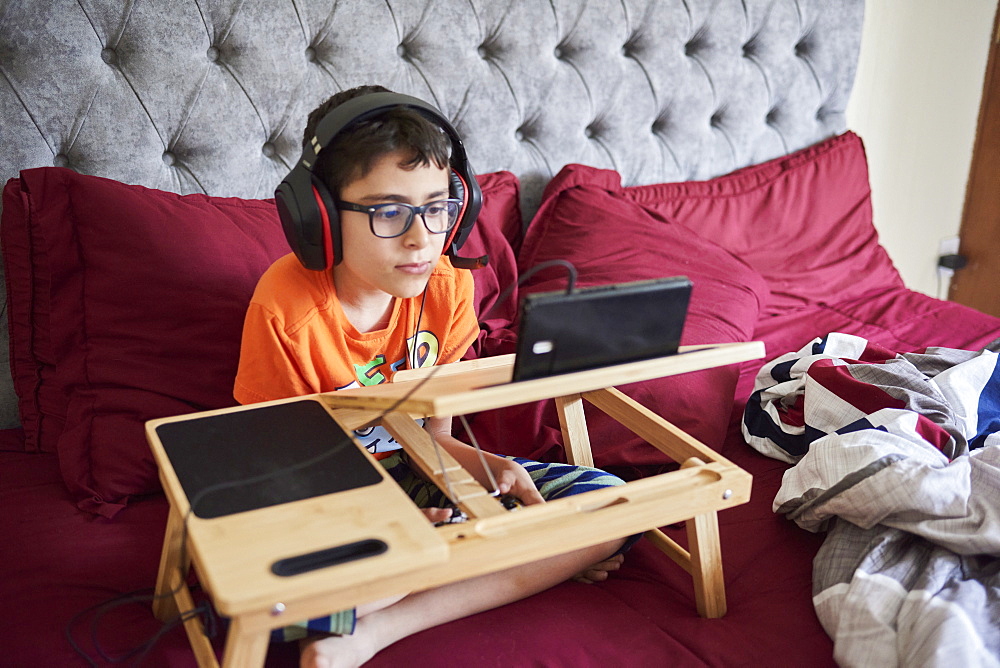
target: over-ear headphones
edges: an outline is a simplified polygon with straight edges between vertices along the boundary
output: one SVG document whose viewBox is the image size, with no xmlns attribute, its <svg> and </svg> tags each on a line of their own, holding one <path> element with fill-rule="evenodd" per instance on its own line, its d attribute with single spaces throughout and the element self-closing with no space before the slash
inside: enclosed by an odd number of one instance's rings
<svg viewBox="0 0 1000 668">
<path fill-rule="evenodd" d="M 312 171 L 319 154 L 347 127 L 399 106 L 413 109 L 439 126 L 449 137 L 452 145 L 450 187 L 450 197 L 464 201 L 460 217 L 444 245 L 444 252 L 450 256 L 455 266 L 469 268 L 484 266 L 488 258 L 463 258 L 456 255 L 469 235 L 482 205 L 482 193 L 468 160 L 462 140 L 450 123 L 435 107 L 415 97 L 389 92 L 376 92 L 355 97 L 331 109 L 318 124 L 315 135 L 304 149 L 301 158 L 275 191 L 276 205 L 285 235 L 293 251 L 304 267 L 314 270 L 327 270 L 342 261 L 340 217 L 328 188 Z"/>
</svg>

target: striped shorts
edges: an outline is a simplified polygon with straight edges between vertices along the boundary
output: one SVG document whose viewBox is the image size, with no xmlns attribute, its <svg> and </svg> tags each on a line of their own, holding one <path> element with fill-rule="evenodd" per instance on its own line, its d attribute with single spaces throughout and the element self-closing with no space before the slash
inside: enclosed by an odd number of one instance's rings
<svg viewBox="0 0 1000 668">
<path fill-rule="evenodd" d="M 624 485 L 624 480 L 595 468 L 557 463 L 545 463 L 517 457 L 507 457 L 526 468 L 542 497 L 548 501 L 607 487 Z M 419 477 L 411 467 L 404 451 L 400 450 L 379 462 L 417 506 L 422 508 L 453 507 L 452 503 L 437 486 Z M 351 609 L 273 630 L 270 639 L 277 642 L 297 640 L 313 635 L 339 634 L 344 635 L 353 633 L 356 623 L 355 609 Z M 639 539 L 638 535 L 629 538 L 619 552 L 623 552 Z"/>
</svg>

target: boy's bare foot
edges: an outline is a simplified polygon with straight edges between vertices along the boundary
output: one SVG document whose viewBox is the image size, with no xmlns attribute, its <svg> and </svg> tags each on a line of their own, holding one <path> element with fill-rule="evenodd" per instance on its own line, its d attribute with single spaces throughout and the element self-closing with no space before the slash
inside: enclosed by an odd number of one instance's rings
<svg viewBox="0 0 1000 668">
<path fill-rule="evenodd" d="M 597 563 L 585 569 L 572 578 L 573 580 L 581 583 L 590 584 L 597 582 L 602 582 L 608 579 L 610 572 L 617 571 L 621 566 L 624 560 L 624 555 L 619 554 L 613 556 L 606 560 Z"/>
<path fill-rule="evenodd" d="M 309 639 L 302 642 L 300 648 L 300 668 L 357 668 L 373 657 L 378 649 L 365 642 L 365 637 L 357 632 L 353 635 L 337 636 L 329 636 L 315 640 Z"/>
</svg>

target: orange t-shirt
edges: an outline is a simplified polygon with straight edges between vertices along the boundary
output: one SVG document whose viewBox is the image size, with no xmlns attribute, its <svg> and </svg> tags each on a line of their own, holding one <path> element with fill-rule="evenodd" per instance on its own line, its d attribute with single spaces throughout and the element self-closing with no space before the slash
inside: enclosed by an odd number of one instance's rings
<svg viewBox="0 0 1000 668">
<path fill-rule="evenodd" d="M 261 277 L 250 304 L 244 326 L 240 359 L 234 390 L 236 400 L 244 404 L 388 382 L 397 369 L 407 368 L 409 358 L 420 368 L 460 360 L 479 332 L 473 305 L 473 280 L 470 271 L 454 269 L 446 255 L 441 257 L 429 280 L 423 314 L 419 316 L 419 332 L 415 334 L 422 297 L 395 300 L 387 328 L 360 334 L 342 312 L 330 272 L 304 269 L 292 253 L 277 260 Z M 394 443 L 372 446 L 366 443 L 373 452 L 399 448 Z M 364 442 L 367 435 L 358 434 Z"/>
</svg>

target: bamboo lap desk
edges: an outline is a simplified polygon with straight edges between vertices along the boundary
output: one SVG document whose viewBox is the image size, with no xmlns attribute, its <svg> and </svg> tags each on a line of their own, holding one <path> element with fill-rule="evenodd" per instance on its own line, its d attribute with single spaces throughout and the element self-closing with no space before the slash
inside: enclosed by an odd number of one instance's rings
<svg viewBox="0 0 1000 668">
<path fill-rule="evenodd" d="M 164 621 L 194 607 L 187 584 L 188 567 L 193 564 L 201 583 L 220 613 L 232 618 L 223 657 L 223 666 L 262 666 L 271 629 L 396 594 L 426 589 L 523 564 L 640 532 L 692 576 L 698 614 L 712 618 L 726 614 L 717 511 L 749 501 L 752 476 L 613 387 L 763 357 L 762 342 L 685 347 L 679 355 L 510 384 L 513 355 L 396 374 L 396 383 L 150 421 L 146 430 L 171 507 L 157 580 L 154 613 Z M 195 515 L 157 430 L 164 425 L 305 401 L 318 403 L 336 424 L 349 432 L 377 418 L 427 476 L 446 491 L 443 477 L 446 472 L 455 502 L 470 517 L 468 522 L 435 528 L 363 448 L 352 441 L 377 473 L 374 484 L 217 517 Z M 446 453 L 435 448 L 429 435 L 414 422 L 413 417 L 457 415 L 552 398 L 559 412 L 568 462 L 593 466 L 582 401 L 588 401 L 682 465 L 676 471 L 509 512 Z M 271 571 L 275 562 L 355 543 L 385 546 L 355 559 L 285 577 Z M 219 665 L 197 617 L 184 623 L 200 666 Z M 688 550 L 655 528 L 686 520 Z"/>
</svg>

